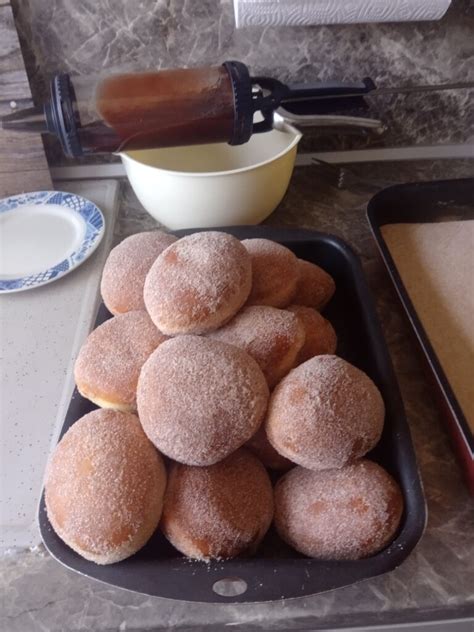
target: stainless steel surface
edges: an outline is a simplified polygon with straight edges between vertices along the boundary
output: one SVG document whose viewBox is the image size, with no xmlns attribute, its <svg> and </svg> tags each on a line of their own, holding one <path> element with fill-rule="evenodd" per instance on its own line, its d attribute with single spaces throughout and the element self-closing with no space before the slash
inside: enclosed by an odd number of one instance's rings
<svg viewBox="0 0 474 632">
<path fill-rule="evenodd" d="M 305 101 L 314 101 L 331 99 L 344 99 L 362 96 L 364 99 L 369 97 L 399 94 L 413 94 L 437 92 L 441 92 L 449 90 L 469 90 L 474 89 L 474 80 L 467 82 L 457 82 L 434 85 L 406 86 L 377 88 L 363 95 L 359 93 L 349 94 L 319 95 L 307 97 L 291 97 L 285 98 L 285 102 L 289 103 L 293 103 Z"/>
<path fill-rule="evenodd" d="M 369 131 L 378 134 L 382 134 L 387 129 L 380 119 L 376 119 L 352 116 L 336 115 L 299 115 L 288 112 L 285 108 L 281 107 L 274 112 L 274 127 L 278 129 L 278 127 L 283 121 L 298 127 L 327 128 L 354 128 L 365 132 Z"/>
</svg>

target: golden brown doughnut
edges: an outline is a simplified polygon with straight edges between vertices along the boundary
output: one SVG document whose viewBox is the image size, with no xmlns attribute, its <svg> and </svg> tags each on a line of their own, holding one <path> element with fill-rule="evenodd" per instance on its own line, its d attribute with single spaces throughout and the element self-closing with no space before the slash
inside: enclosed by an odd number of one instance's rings
<svg viewBox="0 0 474 632">
<path fill-rule="evenodd" d="M 156 326 L 165 333 L 171 335 L 190 333 L 201 334 L 217 328 L 229 320 L 245 302 L 250 292 L 252 276 L 250 256 L 240 242 L 231 235 L 214 231 L 193 234 L 183 238 L 172 245 L 158 257 L 148 273 L 144 288 L 144 298 L 147 310 Z"/>
<path fill-rule="evenodd" d="M 385 408 L 381 394 L 375 384 L 365 373 L 341 358 L 333 355 L 320 355 L 307 361 L 289 373 L 275 389 L 271 397 L 265 426 L 269 441 L 279 453 L 301 466 L 316 470 L 339 468 L 364 455 L 376 445 L 382 433 Z"/>
<path fill-rule="evenodd" d="M 112 314 L 117 314 L 135 310 L 144 310 L 143 289 L 146 275 L 159 254 L 175 241 L 176 237 L 158 230 L 134 234 L 124 240 L 111 250 L 104 266 L 101 283 L 101 292 L 104 303 Z"/>
<path fill-rule="evenodd" d="M 208 336 L 226 343 L 235 345 L 250 354 L 261 368 L 267 380 L 269 387 L 273 388 L 294 366 L 298 353 L 301 349 L 305 340 L 304 327 L 300 319 L 287 311 L 267 306 L 246 306 L 234 318 L 218 330 L 211 332 Z"/>
<path fill-rule="evenodd" d="M 265 305 L 282 308 L 291 303 L 294 297 L 299 277 L 299 267 L 297 258 L 291 250 L 271 240 L 257 238 L 243 240 L 242 243 L 250 254 L 252 262 L 252 288 L 247 301 L 247 305 Z"/>
<path fill-rule="evenodd" d="M 266 410 L 269 392 L 265 377 L 255 361 L 244 351 L 234 346 L 200 336 L 179 336 L 165 342 L 154 352 L 143 366 L 138 383 L 137 401 L 140 420 L 147 435 L 157 448 L 172 459 L 190 465 L 211 465 L 223 459 L 246 442 L 260 426 Z"/>
<path fill-rule="evenodd" d="M 183 554 L 194 559 L 208 561 L 212 559 L 228 559 L 248 551 L 253 552 L 263 538 L 269 527 L 273 516 L 273 493 L 271 483 L 266 470 L 256 457 L 242 448 L 217 464 L 207 467 L 195 467 L 177 464 L 171 466 L 167 491 L 165 497 L 161 527 L 168 540 Z"/>
<path fill-rule="evenodd" d="M 268 440 L 264 426 L 262 425 L 255 434 L 244 446 L 258 457 L 265 467 L 274 470 L 285 471 L 294 466 L 294 463 L 281 455 L 275 450 Z"/>
<path fill-rule="evenodd" d="M 57 535 L 70 547 L 81 556 L 98 564 L 111 564 L 129 557 L 145 545 L 157 527 L 161 515 L 166 481 L 166 473 L 161 457 L 144 434 L 138 419 L 135 415 L 108 410 L 98 409 L 79 419 L 66 433 L 56 447 L 47 469 L 45 483 L 45 499 L 48 518 Z"/>
<path fill-rule="evenodd" d="M 130 412 L 136 411 L 136 390 L 141 367 L 153 351 L 167 338 L 155 327 L 145 310 L 137 310 L 118 315 L 108 320 L 92 331 L 82 346 L 75 364 L 74 372 L 76 384 L 80 393 L 100 407 Z"/>
<path fill-rule="evenodd" d="M 389 544 L 397 531 L 403 510 L 403 497 L 399 487 L 392 477 L 380 466 L 368 460 L 361 460 L 343 468 L 316 472 L 297 466 L 279 480 L 275 489 L 275 524 L 280 537 L 297 550 L 307 556 L 327 560 L 355 560 L 373 555 Z"/>
<path fill-rule="evenodd" d="M 293 298 L 293 303 L 310 307 L 320 311 L 326 306 L 334 294 L 336 288 L 333 278 L 319 266 L 305 260 L 299 259 L 299 278 L 295 294 Z"/>
<path fill-rule="evenodd" d="M 334 354 L 337 346 L 337 337 L 334 329 L 330 322 L 322 316 L 319 312 L 312 308 L 299 305 L 291 305 L 287 309 L 298 317 L 304 327 L 305 333 L 305 341 L 303 346 L 300 350 L 296 359 L 296 366 L 317 355 L 330 354 Z"/>
</svg>

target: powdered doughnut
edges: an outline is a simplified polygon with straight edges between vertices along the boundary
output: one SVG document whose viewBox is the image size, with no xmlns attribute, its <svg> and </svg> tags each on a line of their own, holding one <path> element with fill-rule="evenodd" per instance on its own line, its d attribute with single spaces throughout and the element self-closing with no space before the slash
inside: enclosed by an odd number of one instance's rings
<svg viewBox="0 0 474 632">
<path fill-rule="evenodd" d="M 271 389 L 291 370 L 294 365 L 298 354 L 302 347 L 305 339 L 304 328 L 298 317 L 286 311 L 267 306 L 249 306 L 242 309 L 234 318 L 221 328 L 207 335 L 213 338 L 234 345 L 244 350 L 251 355 L 261 368 Z"/>
<path fill-rule="evenodd" d="M 291 303 L 295 295 L 299 274 L 299 267 L 297 257 L 287 248 L 271 240 L 257 238 L 243 240 L 242 243 L 250 254 L 252 261 L 252 289 L 247 304 L 252 305 L 267 305 L 275 307 L 284 307 Z"/>
<path fill-rule="evenodd" d="M 150 355 L 166 338 L 154 325 L 145 310 L 137 310 L 118 315 L 108 320 L 92 331 L 82 346 L 75 364 L 74 374 L 79 393 L 99 406 L 128 412 L 136 410 L 136 389 L 141 367 Z"/>
<path fill-rule="evenodd" d="M 326 560 L 355 560 L 373 555 L 389 544 L 397 531 L 403 510 L 403 498 L 399 487 L 392 477 L 380 466 L 368 460 L 362 460 L 343 468 L 317 472 L 302 468 L 296 467 L 278 481 L 275 490 L 275 522 L 278 533 L 287 543 L 305 555 Z"/>
<path fill-rule="evenodd" d="M 241 449 L 217 464 L 207 467 L 193 467 L 177 464 L 171 466 L 161 525 L 164 534 L 173 545 L 186 556 L 199 560 L 228 559 L 245 552 L 255 550 L 269 528 L 273 515 L 273 493 L 270 480 L 262 464 L 248 451 Z"/>
<path fill-rule="evenodd" d="M 124 313 L 133 310 L 144 310 L 143 289 L 146 275 L 159 254 L 175 241 L 176 237 L 158 230 L 131 235 L 112 249 L 107 259 L 103 270 L 101 284 L 101 292 L 104 303 L 112 314 Z"/>
<path fill-rule="evenodd" d="M 293 305 L 286 308 L 291 312 L 295 314 L 299 319 L 304 327 L 305 333 L 305 341 L 297 356 L 296 364 L 300 364 L 313 357 L 318 355 L 329 354 L 334 354 L 337 346 L 337 337 L 335 331 L 330 322 L 314 309 L 309 307 L 297 305 Z"/>
<path fill-rule="evenodd" d="M 261 423 L 268 403 L 268 387 L 264 376 L 257 364 L 247 353 L 234 346 L 199 336 L 181 336 L 165 342 L 154 352 L 143 366 L 138 383 L 137 396 L 139 416 L 145 432 L 158 449 L 174 460 L 191 465 L 211 465 L 221 460 L 245 443 L 256 431 Z"/>
<path fill-rule="evenodd" d="M 47 469 L 45 483 L 45 501 L 49 520 L 56 533 L 66 544 L 83 557 L 98 564 L 111 564 L 127 558 L 144 546 L 157 527 L 161 514 L 166 481 L 166 473 L 161 457 L 146 437 L 136 415 L 100 409 L 83 416 L 69 429 L 56 447 Z"/>
<path fill-rule="evenodd" d="M 264 426 L 261 426 L 254 436 L 245 444 L 245 447 L 255 454 L 266 467 L 273 470 L 286 471 L 295 465 L 292 462 L 281 455 L 275 450 L 268 440 Z"/>
<path fill-rule="evenodd" d="M 335 284 L 333 278 L 319 266 L 305 260 L 299 259 L 299 279 L 297 285 L 296 292 L 293 298 L 295 304 L 312 307 L 320 311 L 323 309 L 332 297 L 335 291 Z"/>
<path fill-rule="evenodd" d="M 201 334 L 217 328 L 229 320 L 245 302 L 250 292 L 252 275 L 250 257 L 240 242 L 229 234 L 212 231 L 193 234 L 183 238 L 171 246 L 158 257 L 147 276 L 144 289 L 144 298 L 147 309 L 153 321 L 162 332 L 171 335 L 189 333 Z"/>
<path fill-rule="evenodd" d="M 337 356 L 331 355 L 323 355 L 314 357 L 290 372 L 275 389 L 271 397 L 266 424 L 266 430 L 269 441 L 278 452 L 299 465 L 315 470 L 338 468 L 364 455 L 376 445 L 382 433 L 385 407 L 380 392 L 370 378 L 363 372 Z"/>
</svg>

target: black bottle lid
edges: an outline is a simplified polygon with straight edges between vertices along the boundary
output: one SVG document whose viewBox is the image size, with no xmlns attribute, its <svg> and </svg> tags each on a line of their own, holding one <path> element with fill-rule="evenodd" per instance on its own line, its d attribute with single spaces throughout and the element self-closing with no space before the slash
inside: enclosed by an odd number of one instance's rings
<svg viewBox="0 0 474 632">
<path fill-rule="evenodd" d="M 235 61 L 226 61 L 223 65 L 228 71 L 232 84 L 234 100 L 234 122 L 232 138 L 228 141 L 230 145 L 238 145 L 246 143 L 250 138 L 252 134 L 254 109 L 252 99 L 252 81 L 247 66 L 241 62 Z"/>
<path fill-rule="evenodd" d="M 77 110 L 75 92 L 69 74 L 63 73 L 54 76 L 51 82 L 50 101 L 44 105 L 44 110 L 48 131 L 56 135 L 60 141 L 64 154 L 69 157 L 78 157 L 83 155 L 82 149 L 78 134 L 78 127 L 80 127 L 80 122 Z"/>
</svg>

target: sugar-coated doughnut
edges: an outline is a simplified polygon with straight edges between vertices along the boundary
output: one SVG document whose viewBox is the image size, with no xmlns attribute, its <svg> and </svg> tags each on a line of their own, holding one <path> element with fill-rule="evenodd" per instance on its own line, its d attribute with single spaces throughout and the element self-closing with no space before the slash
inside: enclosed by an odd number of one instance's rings
<svg viewBox="0 0 474 632">
<path fill-rule="evenodd" d="M 228 559 L 245 552 L 253 552 L 263 538 L 269 527 L 273 516 L 273 490 L 266 470 L 256 457 L 242 448 L 216 465 L 205 467 L 195 467 L 177 464 L 171 466 L 167 491 L 165 497 L 161 527 L 168 540 L 183 554 L 196 560 Z"/>
<path fill-rule="evenodd" d="M 179 336 L 163 343 L 150 357 L 142 368 L 137 389 L 137 401 L 140 420 L 147 435 L 157 448 L 172 459 L 190 465 L 211 465 L 221 460 L 245 443 L 256 431 L 262 422 L 268 402 L 268 388 L 264 375 L 255 361 L 244 351 L 232 345 L 200 336 Z"/>
<path fill-rule="evenodd" d="M 320 311 L 326 306 L 334 294 L 336 287 L 333 279 L 327 272 L 317 265 L 305 260 L 299 259 L 299 279 L 297 285 L 296 292 L 293 298 L 295 304 L 312 307 Z"/>
<path fill-rule="evenodd" d="M 164 251 L 157 259 L 148 273 L 144 288 L 144 298 L 146 307 L 153 321 L 160 330 L 169 335 L 192 333 L 201 334 L 219 327 L 230 319 L 246 301 L 250 291 L 252 281 L 251 260 L 247 251 L 237 239 L 228 234 L 214 231 L 191 234 L 179 240 Z"/>
<path fill-rule="evenodd" d="M 153 351 L 167 338 L 155 327 L 145 310 L 137 310 L 121 314 L 108 320 L 92 331 L 82 346 L 75 364 L 74 374 L 79 393 L 99 406 L 129 412 L 136 411 L 136 390 L 141 367 Z"/>
<path fill-rule="evenodd" d="M 161 516 L 166 480 L 166 474 L 162 459 L 144 433 L 137 417 L 128 413 L 99 409 L 84 416 L 69 429 L 56 447 L 47 469 L 45 483 L 45 499 L 48 518 L 57 535 L 70 547 L 81 556 L 98 564 L 111 564 L 127 558 L 144 546 L 156 529 Z"/>
<path fill-rule="evenodd" d="M 399 487 L 395 481 L 382 467 L 368 460 L 361 460 L 343 468 L 316 472 L 300 467 L 294 468 L 279 480 L 275 489 L 275 522 L 278 533 L 288 544 L 307 556 L 327 560 L 355 560 L 373 555 L 389 544 L 397 531 L 403 510 L 403 498 Z"/>
<path fill-rule="evenodd" d="M 337 338 L 335 330 L 329 321 L 322 316 L 319 312 L 312 308 L 299 305 L 291 305 L 286 309 L 293 313 L 300 319 L 305 331 L 305 341 L 296 358 L 296 364 L 300 364 L 317 355 L 330 354 L 334 354 L 337 346 Z"/>
<path fill-rule="evenodd" d="M 385 408 L 381 394 L 373 382 L 365 373 L 341 358 L 333 355 L 322 355 L 314 357 L 290 372 L 275 389 L 271 397 L 265 426 L 269 441 L 279 453 L 301 466 L 315 470 L 338 468 L 364 455 L 376 445 L 382 433 Z"/>
<path fill-rule="evenodd" d="M 285 471 L 294 466 L 294 463 L 278 453 L 273 447 L 268 440 L 264 426 L 261 426 L 254 436 L 244 445 L 258 457 L 265 467 L 274 470 Z"/>
<path fill-rule="evenodd" d="M 112 249 L 107 259 L 103 270 L 101 284 L 101 292 L 104 303 L 112 314 L 117 314 L 135 310 L 145 310 L 143 295 L 143 289 L 146 275 L 159 254 L 175 241 L 176 237 L 158 230 L 134 234 L 128 237 Z"/>
<path fill-rule="evenodd" d="M 250 254 L 252 261 L 252 288 L 246 304 L 253 305 L 267 305 L 275 307 L 285 307 L 293 301 L 299 277 L 299 267 L 298 260 L 292 251 L 278 243 L 267 239 L 256 238 L 243 240 L 242 243 Z"/>
<path fill-rule="evenodd" d="M 261 368 L 267 380 L 269 387 L 273 388 L 293 367 L 305 340 L 304 326 L 298 317 L 286 311 L 268 306 L 246 306 L 234 318 L 221 328 L 207 335 L 213 338 L 234 345 L 244 350 L 252 356 Z"/>
</svg>

